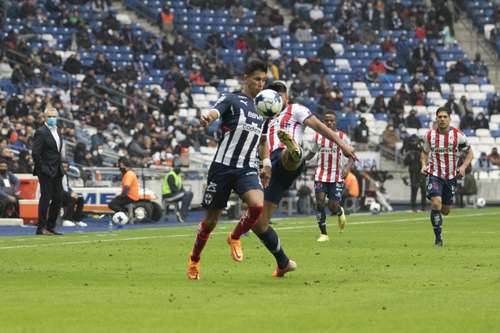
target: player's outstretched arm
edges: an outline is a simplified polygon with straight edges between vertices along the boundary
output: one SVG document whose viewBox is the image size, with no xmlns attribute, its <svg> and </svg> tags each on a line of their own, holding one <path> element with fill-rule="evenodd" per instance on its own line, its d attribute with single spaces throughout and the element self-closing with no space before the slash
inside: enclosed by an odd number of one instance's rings
<svg viewBox="0 0 500 333">
<path fill-rule="evenodd" d="M 202 111 L 200 118 L 200 122 L 202 126 L 206 127 L 210 125 L 213 121 L 217 120 L 220 116 L 220 114 L 218 110 L 214 109 L 208 109 L 210 110 L 206 110 Z"/>
<path fill-rule="evenodd" d="M 342 150 L 345 156 L 349 158 L 357 159 L 354 148 L 344 142 L 336 133 L 321 122 L 318 118 L 313 115 L 305 120 L 304 124 L 317 132 L 323 136 L 336 143 Z"/>
<path fill-rule="evenodd" d="M 272 166 L 271 161 L 269 157 L 269 148 L 267 140 L 267 135 L 262 135 L 259 142 L 258 151 L 259 156 L 262 161 L 263 165 L 263 167 L 260 174 L 262 185 L 265 189 L 268 186 L 271 178 Z"/>
</svg>

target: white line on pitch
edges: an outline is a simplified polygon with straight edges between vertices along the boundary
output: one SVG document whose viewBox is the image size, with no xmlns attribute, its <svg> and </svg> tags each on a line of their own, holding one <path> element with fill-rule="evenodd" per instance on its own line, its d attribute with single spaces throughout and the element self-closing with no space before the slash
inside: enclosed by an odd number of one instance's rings
<svg viewBox="0 0 500 333">
<path fill-rule="evenodd" d="M 129 237 L 125 238 L 105 239 L 66 241 L 41 244 L 18 245 L 12 246 L 4 246 L 0 247 L 0 250 L 18 249 L 25 248 L 45 247 L 63 245 L 78 245 L 96 243 L 130 241 L 144 240 L 169 238 L 190 237 L 194 237 L 193 232 L 188 234 L 167 235 L 149 236 Z M 406 222 L 414 222 L 428 219 L 427 217 L 425 218 L 395 219 L 387 221 L 382 220 L 352 222 L 348 225 L 384 224 Z M 318 227 L 312 223 L 305 225 L 300 225 L 285 227 L 276 227 L 275 230 L 288 230 L 312 228 Z M 497 213 L 479 213 L 475 214 L 471 214 L 448 216 L 445 219 L 481 216 L 488 216 L 497 215 Z M 211 234 L 226 234 L 225 230 L 224 232 L 214 232 Z M 102 236 L 106 234 L 98 234 Z M 115 236 L 117 234 L 109 234 Z"/>
</svg>

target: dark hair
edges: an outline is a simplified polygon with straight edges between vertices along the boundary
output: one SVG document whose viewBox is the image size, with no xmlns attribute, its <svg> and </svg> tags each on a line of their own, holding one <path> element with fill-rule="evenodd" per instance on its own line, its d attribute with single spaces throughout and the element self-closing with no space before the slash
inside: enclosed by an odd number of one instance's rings
<svg viewBox="0 0 500 333">
<path fill-rule="evenodd" d="M 245 67 L 244 74 L 246 75 L 250 75 L 257 71 L 259 71 L 267 73 L 267 67 L 266 63 L 265 63 L 260 60 L 256 59 L 248 62 Z"/>
<path fill-rule="evenodd" d="M 128 158 L 121 156 L 118 160 L 118 164 L 122 163 L 123 164 L 128 167 L 130 167 L 131 166 L 130 161 Z"/>
<path fill-rule="evenodd" d="M 327 112 L 325 113 L 323 118 L 326 118 L 326 116 L 334 116 L 332 117 L 337 118 L 335 113 L 333 112 Z"/>
<path fill-rule="evenodd" d="M 451 115 L 451 110 L 443 106 L 439 107 L 436 111 L 436 116 L 437 116 L 439 112 L 446 112 L 450 117 Z"/>
<path fill-rule="evenodd" d="M 270 89 L 275 91 L 279 93 L 287 93 L 287 87 L 285 82 L 280 80 L 277 80 L 268 85 L 267 89 Z"/>
</svg>

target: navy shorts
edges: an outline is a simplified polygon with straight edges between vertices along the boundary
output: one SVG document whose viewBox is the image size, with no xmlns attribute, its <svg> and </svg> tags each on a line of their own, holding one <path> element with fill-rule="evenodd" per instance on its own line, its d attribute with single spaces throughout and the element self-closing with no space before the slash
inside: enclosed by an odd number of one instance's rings
<svg viewBox="0 0 500 333">
<path fill-rule="evenodd" d="M 304 160 L 297 170 L 291 171 L 287 170 L 282 166 L 281 159 L 281 153 L 283 149 L 278 149 L 273 151 L 271 155 L 272 169 L 272 174 L 270 182 L 268 187 L 264 189 L 264 195 L 265 201 L 272 202 L 278 206 L 284 193 L 289 189 L 293 182 L 297 179 L 304 169 L 305 165 Z"/>
<path fill-rule="evenodd" d="M 329 200 L 332 200 L 338 202 L 336 203 L 340 203 L 342 199 L 342 195 L 344 186 L 344 182 L 320 182 L 316 181 L 315 184 L 315 193 L 326 193 L 327 196 Z"/>
<path fill-rule="evenodd" d="M 222 209 L 226 208 L 229 197 L 233 190 L 239 195 L 255 189 L 262 190 L 258 170 L 254 168 L 238 168 L 226 166 L 218 163 L 212 163 L 208 173 L 207 184 L 203 198 L 202 206 L 207 209 Z"/>
<path fill-rule="evenodd" d="M 430 199 L 434 197 L 438 196 L 442 198 L 442 204 L 446 205 L 450 205 L 453 203 L 457 182 L 456 178 L 451 179 L 447 180 L 431 175 L 428 180 L 427 191 L 427 198 Z"/>
</svg>

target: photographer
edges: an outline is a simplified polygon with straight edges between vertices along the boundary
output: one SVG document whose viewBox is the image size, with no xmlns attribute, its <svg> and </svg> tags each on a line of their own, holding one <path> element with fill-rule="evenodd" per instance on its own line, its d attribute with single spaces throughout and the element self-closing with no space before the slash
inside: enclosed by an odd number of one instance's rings
<svg viewBox="0 0 500 333">
<path fill-rule="evenodd" d="M 420 161 L 420 155 L 422 148 L 419 138 L 414 134 L 407 138 L 404 143 L 401 151 L 404 156 L 404 164 L 408 166 L 409 176 L 411 191 L 411 207 L 414 212 L 416 212 L 416 200 L 418 191 L 420 188 L 421 202 L 421 208 L 424 212 L 426 204 L 426 182 L 425 184 L 426 177 L 420 173 L 421 166 Z M 407 179 L 403 178 L 406 184 L 408 186 Z"/>
</svg>

